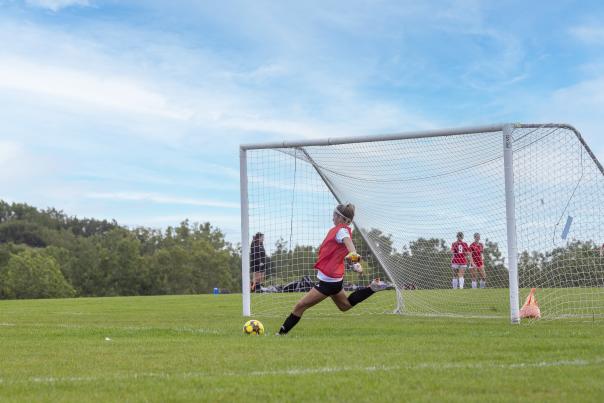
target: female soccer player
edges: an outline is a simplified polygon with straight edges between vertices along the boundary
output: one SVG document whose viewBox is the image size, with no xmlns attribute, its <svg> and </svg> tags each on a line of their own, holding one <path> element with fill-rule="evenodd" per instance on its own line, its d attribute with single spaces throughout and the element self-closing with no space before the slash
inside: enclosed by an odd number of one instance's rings
<svg viewBox="0 0 604 403">
<path fill-rule="evenodd" d="M 486 274 L 484 268 L 484 260 L 483 255 L 484 247 L 480 240 L 480 234 L 475 232 L 474 237 L 474 241 L 469 247 L 471 254 L 471 258 L 470 273 L 472 281 L 472 287 L 473 289 L 477 288 L 477 272 L 480 276 L 480 288 L 486 288 Z"/>
<path fill-rule="evenodd" d="M 250 249 L 250 267 L 253 274 L 253 279 L 251 287 L 251 292 L 257 292 L 261 290 L 261 286 L 264 280 L 265 274 L 267 267 L 267 259 L 265 249 L 263 244 L 264 236 L 262 233 L 258 232 L 253 237 Z"/>
<path fill-rule="evenodd" d="M 460 288 L 458 289 L 463 289 L 464 285 L 464 273 L 468 263 L 466 255 L 469 251 L 468 245 L 463 240 L 464 236 L 463 232 L 458 232 L 456 237 L 457 241 L 453 243 L 451 247 L 452 257 L 451 266 L 453 274 L 452 284 L 452 288 L 455 289 Z"/>
<path fill-rule="evenodd" d="M 278 334 L 283 335 L 288 333 L 299 321 L 305 310 L 330 297 L 341 311 L 346 311 L 375 293 L 386 288 L 386 284 L 377 279 L 373 280 L 369 287 L 357 289 L 347 297 L 343 289 L 344 265 L 344 260 L 353 261 L 358 261 L 360 257 L 357 253 L 352 240 L 352 232 L 349 226 L 354 216 L 355 208 L 352 204 L 340 205 L 335 208 L 333 215 L 333 221 L 334 227 L 329 230 L 319 250 L 319 255 L 314 267 L 317 271 L 318 284 L 296 303 L 291 314 L 287 317 L 280 329 Z M 362 272 L 362 268 L 357 264 L 355 271 Z"/>
</svg>

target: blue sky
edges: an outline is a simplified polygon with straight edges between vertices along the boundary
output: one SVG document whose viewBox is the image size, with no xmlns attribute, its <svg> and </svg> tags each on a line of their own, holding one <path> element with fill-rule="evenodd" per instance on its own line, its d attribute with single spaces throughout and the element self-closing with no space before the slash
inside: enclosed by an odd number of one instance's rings
<svg viewBox="0 0 604 403">
<path fill-rule="evenodd" d="M 194 1 L 0 0 L 0 198 L 44 208 L 51 206 L 76 216 L 113 219 L 130 226 L 164 227 L 177 224 L 184 218 L 216 225 L 235 241 L 239 236 L 238 144 L 243 143 L 384 133 L 508 122 L 566 122 L 578 127 L 600 160 L 604 160 L 604 3 L 598 1 L 532 1 L 314 1 L 298 2 L 238 1 L 204 2 Z"/>
</svg>

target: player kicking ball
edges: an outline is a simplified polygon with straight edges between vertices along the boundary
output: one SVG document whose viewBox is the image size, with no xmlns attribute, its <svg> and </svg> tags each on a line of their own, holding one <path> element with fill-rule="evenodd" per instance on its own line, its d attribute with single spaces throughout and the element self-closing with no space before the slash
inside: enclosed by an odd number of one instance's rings
<svg viewBox="0 0 604 403">
<path fill-rule="evenodd" d="M 451 266 L 453 274 L 452 283 L 452 289 L 464 289 L 464 274 L 468 264 L 468 261 L 466 256 L 469 252 L 469 248 L 466 242 L 463 241 L 464 236 L 463 232 L 458 232 L 456 237 L 457 241 L 453 242 L 451 249 L 452 255 Z"/>
<path fill-rule="evenodd" d="M 282 335 L 287 334 L 300 320 L 304 312 L 309 308 L 329 297 L 341 311 L 346 311 L 368 298 L 376 292 L 386 289 L 386 284 L 377 279 L 373 280 L 369 287 L 361 288 L 347 296 L 343 288 L 343 281 L 345 269 L 345 264 L 358 273 L 362 273 L 362 267 L 358 262 L 360 258 L 352 241 L 352 231 L 350 225 L 354 217 L 355 208 L 353 204 L 340 205 L 335 208 L 333 215 L 333 221 L 334 227 L 329 230 L 319 249 L 319 255 L 314 267 L 317 271 L 318 283 L 303 297 L 295 305 L 292 312 L 286 319 L 277 334 Z"/>
<path fill-rule="evenodd" d="M 474 237 L 474 242 L 469 246 L 471 257 L 470 273 L 472 281 L 472 288 L 475 289 L 477 288 L 477 273 L 480 277 L 480 288 L 486 288 L 486 275 L 484 267 L 484 258 L 483 254 L 484 248 L 483 244 L 480 241 L 480 234 L 475 232 Z"/>
</svg>

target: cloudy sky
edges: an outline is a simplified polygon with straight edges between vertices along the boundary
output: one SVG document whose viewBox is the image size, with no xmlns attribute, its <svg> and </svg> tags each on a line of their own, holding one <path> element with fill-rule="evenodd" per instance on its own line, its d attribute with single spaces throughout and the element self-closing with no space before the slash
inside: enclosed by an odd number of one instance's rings
<svg viewBox="0 0 604 403">
<path fill-rule="evenodd" d="M 604 161 L 604 3 L 600 1 L 325 1 L 284 2 L 263 0 L 208 2 L 194 1 L 0 0 L 0 200 L 29 203 L 39 208 L 56 207 L 73 216 L 114 219 L 128 226 L 164 227 L 177 224 L 185 218 L 218 226 L 233 240 L 239 237 L 238 145 L 242 143 L 385 133 L 508 122 L 569 122 L 580 130 L 599 158 Z"/>
</svg>

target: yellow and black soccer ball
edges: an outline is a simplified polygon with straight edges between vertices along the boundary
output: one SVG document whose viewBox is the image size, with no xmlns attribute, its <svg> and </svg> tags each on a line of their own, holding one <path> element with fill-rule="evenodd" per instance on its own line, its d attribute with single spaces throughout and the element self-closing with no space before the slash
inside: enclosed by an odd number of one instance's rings
<svg viewBox="0 0 604 403">
<path fill-rule="evenodd" d="M 264 327 L 262 323 L 260 321 L 256 320 L 248 320 L 244 325 L 243 329 L 243 333 L 247 335 L 263 335 L 264 333 Z"/>
</svg>

